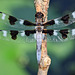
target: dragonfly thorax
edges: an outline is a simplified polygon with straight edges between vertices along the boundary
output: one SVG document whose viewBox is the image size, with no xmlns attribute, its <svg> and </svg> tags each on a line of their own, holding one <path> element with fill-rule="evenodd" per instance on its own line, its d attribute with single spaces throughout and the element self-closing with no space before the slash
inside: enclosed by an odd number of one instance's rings
<svg viewBox="0 0 75 75">
<path fill-rule="evenodd" d="M 41 32 L 43 31 L 44 27 L 42 26 L 36 26 L 35 29 L 36 31 Z"/>
<path fill-rule="evenodd" d="M 37 12 L 35 15 L 35 20 L 36 24 L 40 24 L 38 23 L 42 24 L 44 16 L 44 14 L 40 12 Z"/>
</svg>

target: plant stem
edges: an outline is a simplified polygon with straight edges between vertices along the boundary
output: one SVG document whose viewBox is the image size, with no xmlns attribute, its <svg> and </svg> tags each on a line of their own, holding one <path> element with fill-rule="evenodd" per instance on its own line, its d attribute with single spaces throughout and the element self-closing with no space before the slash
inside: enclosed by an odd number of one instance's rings
<svg viewBox="0 0 75 75">
<path fill-rule="evenodd" d="M 47 36 L 45 36 L 45 38 L 46 39 L 42 40 L 42 47 L 41 51 L 42 49 L 41 54 L 41 60 L 38 66 L 38 75 L 47 75 L 48 70 L 51 63 L 51 60 L 47 54 Z M 47 18 L 48 10 L 47 12 L 49 5 L 49 1 L 51 0 L 34 0 L 35 8 L 36 8 L 36 12 L 42 12 L 44 15 L 45 22 L 47 22 Z M 44 34 L 46 35 L 47 35 L 48 34 Z"/>
</svg>

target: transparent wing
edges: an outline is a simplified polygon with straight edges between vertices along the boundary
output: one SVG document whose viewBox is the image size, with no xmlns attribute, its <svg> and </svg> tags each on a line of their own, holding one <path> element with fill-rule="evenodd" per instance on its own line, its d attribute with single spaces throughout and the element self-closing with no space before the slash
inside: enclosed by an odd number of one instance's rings
<svg viewBox="0 0 75 75">
<path fill-rule="evenodd" d="M 62 17 L 57 18 L 53 20 L 51 20 L 43 24 L 45 26 L 47 26 L 47 29 L 51 29 L 56 28 L 64 27 L 72 24 L 75 23 L 75 11 L 73 12 L 68 14 Z"/>
<path fill-rule="evenodd" d="M 75 39 L 75 29 L 64 29 L 62 30 L 51 30 L 47 31 L 49 32 L 47 35 L 47 41 L 50 42 L 63 42 L 69 40 Z"/>
<path fill-rule="evenodd" d="M 35 24 L 35 23 L 30 22 L 26 20 L 20 19 L 18 19 L 10 15 L 6 14 L 2 12 L 0 12 L 0 30 L 24 30 L 28 29 L 26 30 L 30 29 L 34 29 L 35 27 L 34 28 Z"/>
<path fill-rule="evenodd" d="M 21 43 L 27 43 L 25 42 L 30 43 L 31 43 L 36 41 L 34 37 L 34 33 L 32 33 L 29 35 L 28 36 L 27 30 L 23 31 L 24 30 L 17 30 L 19 31 L 15 30 L 0 30 L 0 39 L 3 40 L 12 41 L 17 40 L 14 42 Z M 31 32 L 35 31 L 33 30 L 31 30 Z"/>
<path fill-rule="evenodd" d="M 32 42 L 30 43 L 35 42 L 36 42 L 36 34 L 32 32 L 34 32 L 34 30 L 32 30 L 31 33 L 33 33 L 28 36 L 27 37 L 28 32 L 27 34 L 25 33 L 29 30 L 26 31 L 18 30 L 20 31 L 14 30 L 10 30 L 12 31 L 8 30 L 8 31 L 4 30 L 0 30 L 0 38 L 1 40 L 5 40 L 12 41 L 11 39 L 16 40 L 18 43 L 23 42 L 30 42 L 28 43 Z M 45 37 L 44 33 L 47 33 L 47 42 L 63 42 L 69 40 L 75 39 L 75 29 L 64 29 L 62 30 L 49 30 L 43 31 L 42 39 L 43 38 L 44 40 L 44 35 Z M 29 32 L 30 32 L 30 31 L 29 31 Z"/>
</svg>

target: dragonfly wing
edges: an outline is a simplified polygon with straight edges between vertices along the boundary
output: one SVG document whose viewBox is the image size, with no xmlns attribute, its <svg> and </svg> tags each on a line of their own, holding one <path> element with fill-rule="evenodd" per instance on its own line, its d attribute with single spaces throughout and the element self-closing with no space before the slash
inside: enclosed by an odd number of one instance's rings
<svg viewBox="0 0 75 75">
<path fill-rule="evenodd" d="M 47 33 L 48 33 L 47 36 L 47 41 L 50 42 L 63 42 L 69 40 L 75 39 L 75 29 L 64 29 L 60 30 L 47 30 L 42 32 Z"/>
<path fill-rule="evenodd" d="M 0 30 L 4 30 L 2 29 L 8 30 L 12 30 L 10 29 L 16 30 L 14 29 L 19 30 L 23 30 L 36 28 L 34 27 L 35 25 L 35 23 L 30 22 L 26 20 L 20 19 L 18 19 L 10 15 L 6 14 L 2 12 L 0 12 Z M 32 27 L 29 27 L 30 26 Z"/>
<path fill-rule="evenodd" d="M 51 20 L 43 24 L 45 26 L 47 26 L 47 29 L 58 28 L 67 26 L 72 24 L 75 23 L 75 11 L 73 12 L 68 14 L 62 17 L 57 18 L 53 20 Z"/>
<path fill-rule="evenodd" d="M 32 42 L 35 42 L 36 41 L 33 34 L 35 33 L 34 30 L 30 30 L 30 34 L 29 32 L 26 32 L 29 30 L 22 31 L 24 30 L 0 30 L 0 38 L 1 40 L 5 40 L 12 41 L 11 39 L 15 40 L 19 43 L 23 42 L 21 43 L 26 42 L 30 42 L 28 43 Z M 28 34 L 29 34 L 29 35 L 28 36 Z"/>
</svg>

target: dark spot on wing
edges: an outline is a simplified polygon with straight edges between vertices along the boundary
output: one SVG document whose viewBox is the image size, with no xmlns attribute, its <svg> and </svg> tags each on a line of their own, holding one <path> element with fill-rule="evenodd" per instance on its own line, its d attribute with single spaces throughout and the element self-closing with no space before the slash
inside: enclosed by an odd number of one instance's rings
<svg viewBox="0 0 75 75">
<path fill-rule="evenodd" d="M 37 32 L 34 30 L 25 30 L 25 35 L 28 36 L 31 34 L 33 34 Z"/>
<path fill-rule="evenodd" d="M 68 29 L 66 29 L 58 31 L 62 34 L 62 38 L 64 39 L 68 38 L 67 37 L 68 32 L 69 34 Z"/>
<path fill-rule="evenodd" d="M 47 30 L 43 30 L 42 33 L 48 33 L 48 31 Z"/>
<path fill-rule="evenodd" d="M 70 16 L 69 18 L 69 14 L 64 16 L 60 19 L 66 24 L 68 24 Z"/>
<path fill-rule="evenodd" d="M 29 36 L 30 34 L 30 32 L 26 30 L 25 33 L 26 36 Z"/>
<path fill-rule="evenodd" d="M 54 30 L 49 30 L 51 31 L 48 31 L 50 36 L 53 35 Z"/>
<path fill-rule="evenodd" d="M 1 11 L 0 13 L 2 13 Z"/>
<path fill-rule="evenodd" d="M 36 18 L 43 18 L 44 16 L 44 14 L 40 12 L 37 12 L 35 15 Z"/>
<path fill-rule="evenodd" d="M 12 30 L 11 29 L 10 34 L 12 39 L 15 40 L 17 39 L 18 31 Z"/>
<path fill-rule="evenodd" d="M 48 33 L 51 37 L 53 34 L 54 30 L 43 30 L 42 33 Z"/>
<path fill-rule="evenodd" d="M 11 25 L 14 25 L 17 20 L 15 17 L 11 16 L 8 17 L 10 18 L 8 18 Z"/>
<path fill-rule="evenodd" d="M 43 26 L 49 26 L 55 24 L 55 21 L 53 20 L 51 20 L 43 24 Z"/>
<path fill-rule="evenodd" d="M 23 24 L 29 26 L 35 26 L 37 25 L 33 23 L 26 20 L 25 20 Z"/>
<path fill-rule="evenodd" d="M 61 38 L 66 39 L 67 37 L 67 35 L 65 34 L 61 36 L 63 37 Z"/>
</svg>

